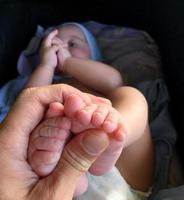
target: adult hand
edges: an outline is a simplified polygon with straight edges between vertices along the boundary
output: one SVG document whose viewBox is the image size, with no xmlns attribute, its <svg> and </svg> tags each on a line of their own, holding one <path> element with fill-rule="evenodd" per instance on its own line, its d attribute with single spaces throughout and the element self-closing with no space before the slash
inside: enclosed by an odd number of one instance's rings
<svg viewBox="0 0 184 200">
<path fill-rule="evenodd" d="M 23 91 L 16 101 L 6 118 L 0 126 L 0 164 L 1 168 L 0 173 L 0 199 L 7 200 L 35 200 L 39 199 L 50 200 L 71 200 L 76 186 L 81 175 L 88 170 L 91 165 L 108 146 L 109 142 L 106 134 L 104 133 L 99 134 L 99 130 L 93 132 L 89 131 L 85 134 L 81 133 L 73 139 L 67 144 L 60 160 L 56 168 L 48 177 L 41 179 L 32 171 L 27 159 L 27 152 L 29 136 L 32 131 L 42 119 L 45 111 L 50 103 L 57 101 L 63 103 L 68 96 L 68 95 L 75 94 L 80 95 L 87 104 L 91 99 L 85 94 L 70 86 L 62 84 L 57 85 L 52 85 L 45 87 L 30 88 Z"/>
</svg>

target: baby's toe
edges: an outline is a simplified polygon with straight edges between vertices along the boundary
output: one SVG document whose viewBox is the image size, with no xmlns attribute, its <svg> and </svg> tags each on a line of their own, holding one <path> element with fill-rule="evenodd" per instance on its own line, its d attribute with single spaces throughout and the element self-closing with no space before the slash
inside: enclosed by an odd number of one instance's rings
<svg viewBox="0 0 184 200">
<path fill-rule="evenodd" d="M 103 130 L 108 133 L 111 133 L 117 129 L 118 125 L 118 119 L 116 115 L 112 112 L 109 112 L 107 116 L 104 121 L 103 125 L 101 126 L 103 126 Z"/>
<path fill-rule="evenodd" d="M 54 102 L 50 104 L 48 109 L 45 115 L 45 118 L 50 118 L 54 117 L 63 116 L 64 112 L 64 107 L 61 103 L 57 102 Z"/>
<path fill-rule="evenodd" d="M 37 150 L 47 151 L 56 152 L 60 152 L 64 144 L 65 140 L 61 140 L 54 138 L 42 137 L 38 137 L 38 138 L 34 140 L 34 146 L 35 146 Z"/>
<path fill-rule="evenodd" d="M 33 170 L 34 171 L 40 176 L 46 176 L 51 173 L 57 164 L 60 158 L 61 154 L 62 153 L 57 152 L 41 151 L 37 151 L 39 150 L 35 151 L 31 157 L 30 161 L 29 161 Z"/>
<path fill-rule="evenodd" d="M 81 97 L 73 94 L 69 96 L 68 96 L 65 101 L 64 104 L 64 114 L 65 112 L 66 116 L 73 118 L 74 118 L 76 113 L 77 112 L 82 109 L 85 105 L 85 104 Z"/>
<path fill-rule="evenodd" d="M 78 121 L 83 124 L 85 125 L 89 125 L 91 121 L 92 116 L 97 107 L 97 105 L 92 103 L 93 104 L 90 104 L 86 106 L 77 112 L 77 116 L 76 116 Z"/>
<path fill-rule="evenodd" d="M 106 118 L 108 114 L 108 110 L 106 106 L 101 105 L 99 106 L 98 106 L 96 110 L 94 112 L 92 118 L 92 124 L 96 127 L 97 127 L 101 126 L 104 122 L 104 121 Z"/>
</svg>

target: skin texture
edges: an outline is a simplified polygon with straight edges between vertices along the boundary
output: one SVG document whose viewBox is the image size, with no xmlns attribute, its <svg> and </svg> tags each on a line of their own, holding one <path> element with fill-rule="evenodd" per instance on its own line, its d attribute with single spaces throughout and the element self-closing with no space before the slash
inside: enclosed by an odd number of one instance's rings
<svg viewBox="0 0 184 200">
<path fill-rule="evenodd" d="M 41 51 L 41 59 L 40 64 L 33 73 L 27 85 L 29 87 L 51 84 L 56 69 L 60 73 L 68 76 L 69 83 L 82 91 L 87 92 L 108 98 L 112 103 L 113 108 L 116 112 L 113 111 L 114 115 L 118 122 L 126 133 L 126 137 L 123 143 L 119 146 L 117 145 L 119 151 L 112 163 L 115 164 L 116 159 L 120 156 L 117 164 L 117 166 L 122 175 L 133 188 L 138 190 L 147 191 L 152 183 L 154 171 L 154 150 L 148 123 L 148 108 L 147 103 L 143 95 L 139 91 L 132 87 L 123 86 L 123 81 L 119 72 L 115 69 L 108 65 L 90 60 L 89 54 L 84 38 L 76 27 L 68 27 L 64 27 L 65 29 L 53 31 L 46 37 L 42 44 Z M 105 171 L 96 172 L 100 162 L 101 163 L 105 163 L 104 158 L 114 152 L 108 148 L 94 163 L 90 168 L 90 172 L 93 172 L 98 175 L 102 175 Z M 124 147 L 124 151 L 121 155 L 120 154 L 123 147 Z M 93 104 L 89 110 L 93 109 Z M 67 117 L 71 118 L 66 112 Z M 97 106 L 99 104 L 92 102 Z M 78 41 L 78 37 L 82 40 Z M 88 115 L 91 111 L 87 111 Z M 85 107 L 89 106 L 87 103 Z"/>
<path fill-rule="evenodd" d="M 62 199 L 67 200 L 71 200 L 75 189 L 79 179 L 88 169 L 90 166 L 109 145 L 109 141 L 105 133 L 101 131 L 97 143 L 96 138 L 99 133 L 98 131 L 89 131 L 81 134 L 70 141 L 65 148 L 64 151 L 56 168 L 50 175 L 45 178 L 41 179 L 37 174 L 33 172 L 27 160 L 27 152 L 29 136 L 32 131 L 44 117 L 44 114 L 48 107 L 53 102 L 59 102 L 62 104 L 68 96 L 72 94 L 79 95 L 86 103 L 91 101 L 90 100 L 87 95 L 70 86 L 62 84 L 52 85 L 46 87 L 42 87 L 27 89 L 22 92 L 11 109 L 4 121 L 0 125 L 0 163 L 1 167 L 0 174 L 1 177 L 0 182 L 0 198 L 4 200 L 35 200 L 39 199 L 54 200 L 58 200 Z"/>
</svg>

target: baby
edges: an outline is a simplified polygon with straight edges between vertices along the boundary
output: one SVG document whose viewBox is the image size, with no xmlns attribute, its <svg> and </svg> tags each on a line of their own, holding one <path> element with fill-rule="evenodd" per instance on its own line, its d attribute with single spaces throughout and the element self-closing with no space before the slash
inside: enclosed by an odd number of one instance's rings
<svg viewBox="0 0 184 200">
<path fill-rule="evenodd" d="M 92 129 L 101 130 L 109 136 L 110 145 L 94 163 L 88 170 L 94 175 L 102 175 L 111 169 L 117 161 L 117 167 L 122 175 L 131 187 L 137 190 L 147 191 L 151 185 L 154 171 L 154 156 L 153 147 L 148 122 L 148 113 L 147 102 L 141 93 L 132 87 L 123 86 L 123 81 L 119 72 L 110 66 L 98 61 L 100 58 L 100 52 L 96 42 L 92 34 L 83 26 L 77 23 L 66 23 L 53 31 L 43 40 L 40 51 L 40 63 L 31 75 L 26 87 L 33 87 L 51 84 L 53 81 L 70 84 L 84 92 L 83 94 L 88 96 L 90 102 L 85 102 L 83 96 L 78 96 L 72 93 L 66 100 L 63 105 L 57 102 L 53 102 L 49 107 L 45 115 L 45 118 L 32 133 L 30 139 L 28 153 L 28 159 L 34 171 L 41 176 L 46 176 L 52 172 L 60 158 L 65 143 L 74 135 L 83 132 L 87 133 Z M 74 196 L 82 194 L 87 188 L 87 179 L 84 175 L 80 180 Z M 63 78 L 59 79 L 55 74 L 60 74 Z M 124 147 L 123 154 L 120 153 Z M 102 96 L 110 100 L 105 100 Z"/>
</svg>

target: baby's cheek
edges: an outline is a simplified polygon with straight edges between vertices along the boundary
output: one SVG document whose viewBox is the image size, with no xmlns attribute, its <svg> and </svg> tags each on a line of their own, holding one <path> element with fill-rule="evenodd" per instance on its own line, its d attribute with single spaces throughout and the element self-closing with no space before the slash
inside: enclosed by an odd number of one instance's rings
<svg viewBox="0 0 184 200">
<path fill-rule="evenodd" d="M 90 57 L 90 55 L 88 51 L 84 50 L 77 49 L 73 49 L 71 53 L 73 57 L 79 58 L 82 59 L 89 59 Z"/>
</svg>

